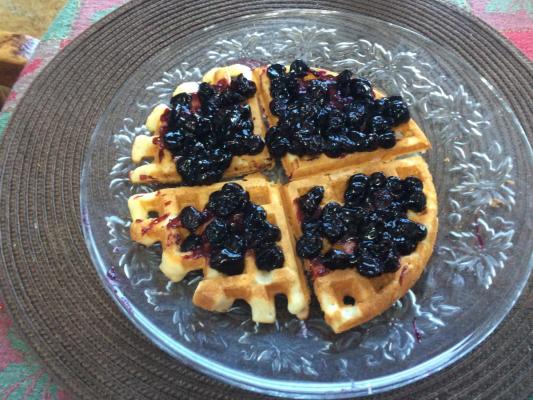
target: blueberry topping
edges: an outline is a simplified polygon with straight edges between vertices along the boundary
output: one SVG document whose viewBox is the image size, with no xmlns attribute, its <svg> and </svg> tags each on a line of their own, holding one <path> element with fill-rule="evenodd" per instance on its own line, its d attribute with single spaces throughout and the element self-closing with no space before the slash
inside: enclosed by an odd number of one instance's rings
<svg viewBox="0 0 533 400">
<path fill-rule="evenodd" d="M 191 206 L 184 207 L 178 216 L 182 226 L 188 229 L 191 233 L 181 242 L 180 251 L 185 252 L 200 249 L 211 252 L 209 262 L 212 268 L 228 275 L 235 275 L 243 272 L 245 256 L 248 250 L 254 250 L 257 268 L 267 271 L 284 266 L 284 256 L 282 250 L 276 243 L 281 240 L 281 231 L 277 226 L 269 222 L 264 208 L 250 201 L 250 195 L 243 187 L 234 182 L 223 184 L 221 189 L 210 194 L 208 202 L 205 207 L 206 211 L 202 212 Z M 206 218 L 211 218 L 201 235 L 193 233 L 204 223 Z"/>
<path fill-rule="evenodd" d="M 328 269 L 356 268 L 362 276 L 373 277 L 396 271 L 400 268 L 400 257 L 411 253 L 416 250 L 418 243 L 427 237 L 427 228 L 423 225 L 408 219 L 407 210 L 419 212 L 425 208 L 426 202 L 422 182 L 416 176 L 403 179 L 392 176 L 386 177 L 382 172 L 374 172 L 369 176 L 360 173 L 352 175 L 348 180 L 344 195 L 344 206 L 332 201 L 325 205 L 318 216 L 319 205 L 323 198 L 323 192 L 319 186 L 314 187 L 297 199 L 302 216 L 301 226 L 303 234 L 298 240 L 296 246 L 297 253 L 300 257 L 313 260 L 317 259 Z M 323 239 L 327 239 L 333 245 L 325 254 L 321 254 L 323 247 Z"/>
<path fill-rule="evenodd" d="M 201 83 L 196 95 L 199 102 L 199 108 L 192 109 L 194 95 L 183 93 L 178 94 L 171 99 L 171 109 L 168 115 L 166 131 L 162 133 L 163 144 L 172 154 L 175 160 L 177 170 L 184 182 L 190 185 L 203 185 L 220 181 L 231 162 L 233 156 L 240 156 L 246 154 L 252 155 L 259 154 L 264 148 L 265 144 L 260 136 L 253 134 L 254 128 L 250 107 L 244 101 L 256 94 L 256 86 L 254 82 L 245 78 L 243 73 L 232 79 L 230 85 Z"/>
<path fill-rule="evenodd" d="M 284 263 L 284 256 L 282 251 L 279 246 L 275 245 L 268 245 L 259 248 L 255 252 L 255 258 L 258 269 L 266 271 L 270 271 L 274 269 L 282 267 Z"/>
<path fill-rule="evenodd" d="M 183 252 L 188 252 L 196 249 L 201 247 L 202 245 L 202 239 L 200 236 L 193 234 L 189 234 L 183 241 L 180 246 L 180 251 Z"/>
<path fill-rule="evenodd" d="M 204 214 L 195 208 L 196 207 L 188 206 L 183 208 L 179 215 L 182 226 L 189 230 L 189 231 L 193 232 L 203 223 L 204 219 Z"/>
<path fill-rule="evenodd" d="M 267 69 L 267 75 L 270 80 L 270 92 L 272 99 L 269 105 L 271 113 L 279 118 L 277 125 L 269 129 L 265 141 L 271 155 L 276 159 L 290 153 L 300 156 L 315 156 L 323 153 L 333 158 L 356 152 L 369 152 L 379 148 L 390 149 L 396 145 L 397 139 L 392 127 L 409 120 L 409 110 L 400 96 L 378 99 L 374 99 L 373 87 L 368 80 L 361 78 L 353 78 L 351 71 L 345 70 L 335 77 L 321 71 L 313 73 L 313 79 L 307 79 L 310 69 L 302 60 L 295 60 L 291 65 L 289 74 L 285 72 L 283 66 L 279 64 L 270 65 Z"/>
<path fill-rule="evenodd" d="M 227 275 L 237 275 L 243 273 L 244 269 L 244 258 L 242 253 L 232 251 L 224 248 L 225 249 L 216 249 L 211 252 L 210 261 L 210 267 L 218 271 Z"/>
</svg>

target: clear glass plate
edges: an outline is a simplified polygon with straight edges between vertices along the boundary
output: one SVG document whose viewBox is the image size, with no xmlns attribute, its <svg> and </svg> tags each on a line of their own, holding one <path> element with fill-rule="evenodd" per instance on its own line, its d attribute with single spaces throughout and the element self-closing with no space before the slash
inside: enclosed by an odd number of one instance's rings
<svg viewBox="0 0 533 400">
<path fill-rule="evenodd" d="M 226 21 L 203 31 L 190 32 L 188 47 L 178 47 L 172 43 L 130 76 L 100 120 L 94 132 L 82 175 L 81 205 L 86 242 L 105 287 L 131 321 L 158 346 L 181 361 L 223 381 L 252 390 L 281 396 L 338 397 L 361 395 L 389 390 L 428 376 L 464 356 L 490 334 L 509 311 L 525 285 L 532 266 L 531 203 L 527 188 L 532 186 L 531 149 L 516 117 L 494 88 L 467 63 L 413 31 L 362 16 L 321 11 L 289 10 Z M 246 306 L 238 304 L 227 314 L 208 313 L 192 305 L 191 298 L 200 276 L 191 276 L 176 284 L 168 283 L 159 271 L 160 250 L 131 243 L 129 236 L 129 215 L 126 202 L 130 195 L 155 189 L 148 186 L 131 186 L 127 172 L 133 168 L 129 154 L 134 136 L 147 132 L 143 124 L 151 108 L 159 102 L 167 102 L 174 87 L 181 81 L 196 80 L 211 67 L 239 62 L 288 62 L 301 57 L 313 65 L 339 70 L 347 68 L 369 79 L 390 94 L 402 94 L 409 102 L 414 116 L 432 142 L 433 148 L 426 156 L 438 187 L 440 228 L 435 252 L 422 278 L 410 292 L 383 315 L 358 328 L 336 336 L 325 324 L 315 302 L 309 320 L 299 321 L 280 309 L 277 324 L 261 326 L 252 322 Z"/>
</svg>

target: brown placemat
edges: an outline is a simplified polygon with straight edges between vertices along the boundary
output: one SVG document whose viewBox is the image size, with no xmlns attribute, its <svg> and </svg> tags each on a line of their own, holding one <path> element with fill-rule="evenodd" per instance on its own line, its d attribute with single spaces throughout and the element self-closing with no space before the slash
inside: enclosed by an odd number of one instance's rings
<svg viewBox="0 0 533 400">
<path fill-rule="evenodd" d="M 102 288 L 85 247 L 80 224 L 79 198 L 81 165 L 95 124 L 117 90 L 132 72 L 164 47 L 167 40 L 186 43 L 188 32 L 234 17 L 281 8 L 316 8 L 360 13 L 413 29 L 449 48 L 472 65 L 502 92 L 531 138 L 533 115 L 531 107 L 533 73 L 530 65 L 517 50 L 488 26 L 463 12 L 435 1 L 405 0 L 319 1 L 260 1 L 213 0 L 204 2 L 168 0 L 146 0 L 129 3 L 89 29 L 56 57 L 36 80 L 17 108 L 0 146 L 2 169 L 0 184 L 2 205 L 0 233 L 1 242 L 0 283 L 8 307 L 22 332 L 49 369 L 76 398 L 184 398 L 213 399 L 256 398 L 260 396 L 233 388 L 206 377 L 179 363 L 155 347 L 128 322 Z M 522 399 L 532 392 L 532 291 L 531 282 L 513 311 L 486 342 L 461 361 L 432 377 L 382 396 L 387 399 L 437 399 L 451 398 Z"/>
</svg>

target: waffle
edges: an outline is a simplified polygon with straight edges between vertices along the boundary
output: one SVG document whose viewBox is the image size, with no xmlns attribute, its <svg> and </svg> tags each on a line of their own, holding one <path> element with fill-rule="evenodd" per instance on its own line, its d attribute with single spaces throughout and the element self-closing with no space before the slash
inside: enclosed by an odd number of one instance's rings
<svg viewBox="0 0 533 400">
<path fill-rule="evenodd" d="M 132 183 L 147 183 L 151 182 L 168 183 L 179 183 L 183 180 L 177 171 L 175 163 L 170 151 L 160 147 L 157 140 L 161 126 L 161 116 L 169 107 L 162 104 L 156 106 L 147 119 L 146 124 L 147 129 L 151 132 L 153 136 L 143 135 L 136 137 L 132 147 L 132 161 L 137 164 L 149 159 L 149 164 L 139 166 L 130 172 L 130 179 Z M 271 167 L 273 163 L 266 148 L 262 152 L 256 155 L 233 156 L 232 162 L 224 174 L 225 179 L 244 175 Z M 225 67 L 215 68 L 207 72 L 202 81 L 214 84 L 222 80 L 230 82 L 232 77 L 243 73 L 246 78 L 254 80 L 259 92 L 259 84 L 249 67 L 238 64 Z M 251 110 L 252 118 L 254 125 L 254 133 L 264 138 L 266 130 L 263 120 L 257 95 L 247 100 Z M 198 89 L 198 82 L 186 82 L 179 85 L 175 90 L 173 95 L 180 93 L 196 93 Z"/>
<path fill-rule="evenodd" d="M 367 164 L 343 169 L 323 175 L 294 180 L 282 189 L 285 208 L 294 233 L 299 237 L 302 233 L 294 203 L 295 199 L 306 193 L 313 186 L 320 185 L 324 187 L 325 193 L 322 205 L 332 201 L 343 203 L 343 197 L 348 179 L 352 175 L 356 173 L 370 174 L 377 171 L 383 172 L 386 176 L 395 175 L 403 179 L 408 176 L 415 176 L 422 180 L 427 201 L 426 211 L 420 213 L 408 212 L 409 219 L 425 225 L 428 231 L 427 237 L 417 245 L 415 252 L 400 258 L 400 267 L 396 273 L 386 273 L 376 278 L 368 278 L 361 275 L 354 269 L 336 270 L 315 279 L 313 283 L 315 293 L 325 316 L 326 321 L 336 333 L 340 333 L 363 323 L 382 313 L 407 292 L 420 277 L 433 251 L 438 227 L 436 194 L 431 175 L 425 162 L 420 156 L 395 161 Z M 354 305 L 344 304 L 344 296 L 349 296 L 356 300 Z M 310 269 L 310 260 L 304 260 L 305 269 Z"/>
<path fill-rule="evenodd" d="M 322 154 L 319 156 L 306 156 L 300 157 L 293 154 L 289 153 L 282 157 L 281 162 L 286 174 L 291 178 L 296 178 L 311 175 L 318 171 L 323 172 L 353 165 L 376 161 L 386 161 L 391 160 L 401 155 L 415 152 L 428 150 L 431 146 L 425 135 L 414 120 L 410 119 L 408 122 L 397 126 L 394 130 L 397 136 L 397 143 L 392 149 L 385 149 L 381 148 L 370 152 L 359 152 L 348 154 L 343 157 L 332 158 Z M 262 66 L 254 70 L 255 79 L 261 83 L 261 88 L 259 96 L 261 106 L 270 126 L 275 126 L 279 119 L 271 113 L 269 105 L 272 99 L 270 92 L 270 81 L 266 73 L 266 66 Z M 336 77 L 336 73 L 327 70 L 314 68 L 313 71 L 321 71 Z M 377 99 L 386 95 L 375 88 L 374 93 Z M 310 73 L 303 79 L 310 80 L 315 78 L 314 74 Z"/>
<path fill-rule="evenodd" d="M 276 313 L 274 296 L 281 293 L 287 297 L 289 311 L 302 320 L 308 316 L 310 297 L 304 274 L 294 254 L 294 239 L 285 216 L 279 186 L 271 183 L 260 177 L 251 177 L 238 182 L 242 187 L 249 192 L 251 201 L 264 207 L 268 220 L 278 226 L 282 234 L 282 240 L 277 243 L 281 248 L 285 256 L 284 267 L 268 271 L 257 270 L 254 255 L 246 253 L 244 274 L 227 276 L 209 267 L 207 258 L 190 252 L 182 253 L 179 249 L 179 241 L 189 233 L 177 223 L 180 210 L 190 205 L 202 210 L 208 200 L 209 194 L 221 188 L 223 183 L 192 189 L 188 187 L 165 189 L 150 193 L 131 196 L 128 203 L 133 223 L 130 230 L 132 240 L 147 246 L 160 242 L 162 249 L 162 258 L 160 268 L 167 278 L 174 282 L 180 281 L 191 271 L 199 270 L 203 272 L 204 278 L 198 285 L 193 298 L 193 304 L 211 311 L 226 312 L 236 299 L 244 299 L 251 307 L 253 321 L 267 323 L 275 323 Z M 149 218 L 148 214 L 154 212 L 158 213 L 158 218 Z M 199 229 L 200 233 L 205 228 L 205 224 Z"/>
</svg>

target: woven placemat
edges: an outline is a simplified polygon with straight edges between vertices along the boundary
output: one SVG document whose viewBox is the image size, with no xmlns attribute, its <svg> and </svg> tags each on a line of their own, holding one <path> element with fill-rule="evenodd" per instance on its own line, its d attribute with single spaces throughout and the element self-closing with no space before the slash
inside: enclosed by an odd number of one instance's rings
<svg viewBox="0 0 533 400">
<path fill-rule="evenodd" d="M 262 397 L 217 382 L 179 363 L 155 347 L 128 322 L 102 288 L 85 247 L 80 225 L 79 198 L 81 165 L 95 124 L 117 90 L 132 72 L 162 49 L 168 40 L 186 43 L 188 32 L 231 18 L 279 8 L 316 8 L 360 13 L 410 28 L 446 46 L 470 63 L 502 92 L 531 138 L 533 111 L 531 107 L 533 72 L 524 57 L 490 27 L 459 10 L 435 1 L 407 0 L 315 1 L 212 0 L 200 3 L 187 0 L 148 0 L 132 2 L 116 11 L 83 34 L 56 57 L 36 80 L 17 108 L 0 146 L 2 169 L 0 184 L 3 209 L 0 226 L 1 248 L 0 283 L 5 300 L 20 330 L 53 374 L 75 397 L 100 399 L 145 398 L 229 399 Z M 532 392 L 531 364 L 533 291 L 530 283 L 512 312 L 486 342 L 461 361 L 428 379 L 381 396 L 386 399 L 487 398 L 522 399 Z"/>
</svg>

